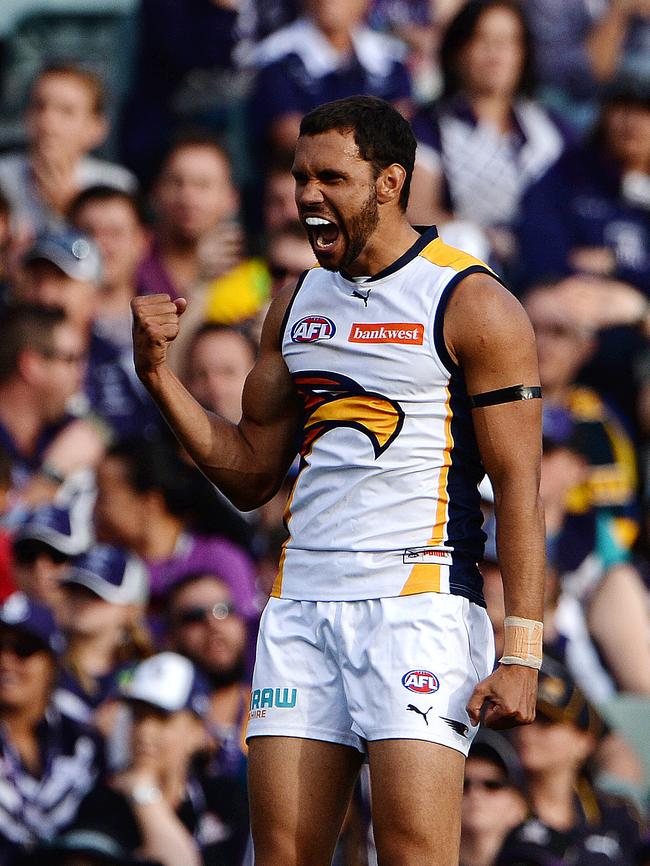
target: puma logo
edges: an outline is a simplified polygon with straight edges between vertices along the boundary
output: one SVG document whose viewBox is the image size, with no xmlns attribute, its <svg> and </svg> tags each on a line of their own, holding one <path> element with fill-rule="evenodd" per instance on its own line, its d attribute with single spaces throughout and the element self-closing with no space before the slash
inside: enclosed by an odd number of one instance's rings
<svg viewBox="0 0 650 866">
<path fill-rule="evenodd" d="M 406 707 L 407 711 L 412 711 L 417 713 L 421 715 L 424 719 L 426 725 L 428 726 L 428 722 L 427 718 L 428 712 L 430 712 L 432 708 L 431 706 L 426 712 L 422 711 L 417 707 L 412 704 L 410 704 Z"/>
</svg>

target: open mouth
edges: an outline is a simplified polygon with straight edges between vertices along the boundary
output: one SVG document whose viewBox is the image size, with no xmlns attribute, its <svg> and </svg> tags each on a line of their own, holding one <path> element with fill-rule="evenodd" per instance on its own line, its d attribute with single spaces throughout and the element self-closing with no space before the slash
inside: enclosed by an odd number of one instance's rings
<svg viewBox="0 0 650 866">
<path fill-rule="evenodd" d="M 310 216 L 305 218 L 305 222 L 312 246 L 315 250 L 322 251 L 326 251 L 330 249 L 335 245 L 340 233 L 337 225 L 333 222 L 321 217 Z"/>
</svg>

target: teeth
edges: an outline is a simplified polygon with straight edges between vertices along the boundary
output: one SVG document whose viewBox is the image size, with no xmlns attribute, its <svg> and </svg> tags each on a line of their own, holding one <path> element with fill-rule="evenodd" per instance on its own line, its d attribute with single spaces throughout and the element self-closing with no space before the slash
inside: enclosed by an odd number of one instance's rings
<svg viewBox="0 0 650 866">
<path fill-rule="evenodd" d="M 330 221 L 317 217 L 307 217 L 305 221 L 307 225 L 313 226 L 322 225 L 330 225 L 331 223 Z"/>
</svg>

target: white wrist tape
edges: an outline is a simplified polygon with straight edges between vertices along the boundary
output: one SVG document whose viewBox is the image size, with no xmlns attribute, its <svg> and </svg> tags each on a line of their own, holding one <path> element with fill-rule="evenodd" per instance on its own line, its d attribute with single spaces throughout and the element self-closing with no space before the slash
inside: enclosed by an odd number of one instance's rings
<svg viewBox="0 0 650 866">
<path fill-rule="evenodd" d="M 507 616 L 504 621 L 505 638 L 503 655 L 499 660 L 499 664 L 515 664 L 533 668 L 538 670 L 541 668 L 543 652 L 543 622 L 512 616 Z"/>
</svg>

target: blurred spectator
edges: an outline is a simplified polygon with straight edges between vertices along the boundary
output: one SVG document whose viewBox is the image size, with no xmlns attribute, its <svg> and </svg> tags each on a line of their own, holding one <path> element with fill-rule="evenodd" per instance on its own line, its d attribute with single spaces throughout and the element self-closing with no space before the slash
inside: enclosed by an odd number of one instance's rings
<svg viewBox="0 0 650 866">
<path fill-rule="evenodd" d="M 650 75 L 645 79 L 619 78 L 609 87 L 602 108 L 600 122 L 593 136 L 578 148 L 568 151 L 528 192 L 522 207 L 520 242 L 524 282 L 529 285 L 551 280 L 573 273 L 583 273 L 629 282 L 650 296 L 650 116 Z"/>
<path fill-rule="evenodd" d="M 115 693 L 120 676 L 137 662 L 153 653 L 153 644 L 143 623 L 148 593 L 148 576 L 144 563 L 116 548 L 96 544 L 85 554 L 75 559 L 65 574 L 62 584 L 64 600 L 59 621 L 68 641 L 55 699 L 59 709 L 74 718 L 90 723 L 98 707 Z"/>
<path fill-rule="evenodd" d="M 255 48 L 250 61 L 259 71 L 251 100 L 250 127 L 262 164 L 268 164 L 269 156 L 275 152 L 292 152 L 297 138 L 301 117 L 310 110 L 327 101 L 360 93 L 381 97 L 394 103 L 405 114 L 410 114 L 410 98 L 411 90 L 408 72 L 403 64 L 404 48 L 396 39 L 371 31 L 365 24 L 370 0 L 302 0 L 303 14 L 294 22 L 272 34 Z"/>
<path fill-rule="evenodd" d="M 233 594 L 227 583 L 220 579 L 218 572 L 190 574 L 172 588 L 166 602 L 169 647 L 190 659 L 206 677 L 211 687 L 210 702 L 206 715 L 211 732 L 217 741 L 218 753 L 211 769 L 215 776 L 226 775 L 245 779 L 245 750 L 244 740 L 250 702 L 250 650 L 256 631 L 256 619 L 243 616 L 234 603 Z"/>
<path fill-rule="evenodd" d="M 106 186 L 93 186 L 83 191 L 73 200 L 68 213 L 69 220 L 81 231 L 93 239 L 101 252 L 102 268 L 100 291 L 94 321 L 94 329 L 99 335 L 113 343 L 121 352 L 131 354 L 132 348 L 130 300 L 137 294 L 137 278 L 140 265 L 146 253 L 147 237 L 145 214 L 137 197 L 130 193 Z"/>
<path fill-rule="evenodd" d="M 610 80 L 617 71 L 624 70 L 634 75 L 649 75 L 650 20 L 644 0 L 596 0 L 527 0 L 526 7 L 535 45 L 536 70 L 540 86 L 540 98 L 555 111 L 560 112 L 565 121 L 580 133 L 592 126 L 597 110 L 597 94 L 599 85 Z"/>
<path fill-rule="evenodd" d="M 276 295 L 280 289 L 290 283 L 295 283 L 304 271 L 316 265 L 314 254 L 303 227 L 299 220 L 288 224 L 269 233 L 266 258 L 272 281 L 272 296 Z"/>
<path fill-rule="evenodd" d="M 140 556 L 148 564 L 152 597 L 155 602 L 183 575 L 203 570 L 216 571 L 228 583 L 238 608 L 246 616 L 255 615 L 255 584 L 253 563 L 242 549 L 221 535 L 204 536 L 191 530 L 195 495 L 194 468 L 182 464 L 170 449 L 161 443 L 133 440 L 112 447 L 99 467 L 97 473 L 98 493 L 95 511 L 97 535 L 103 541 L 123 546 Z M 215 498 L 211 506 L 219 511 L 219 501 Z"/>
<path fill-rule="evenodd" d="M 0 605 L 15 589 L 14 565 L 11 535 L 5 528 L 0 525 Z M 11 469 L 11 461 L 7 452 L 0 446 L 0 521 L 8 510 L 12 486 Z"/>
<path fill-rule="evenodd" d="M 84 411 L 91 409 L 95 417 L 100 418 L 104 428 L 101 445 L 89 465 L 94 465 L 101 454 L 106 440 L 112 437 L 122 438 L 159 429 L 162 423 L 157 408 L 137 379 L 131 357 L 125 358 L 121 352 L 94 327 L 98 309 L 102 276 L 102 268 L 99 250 L 92 240 L 76 230 L 70 229 L 41 235 L 27 253 L 23 263 L 23 279 L 18 291 L 22 297 L 49 306 L 63 308 L 69 322 L 77 328 L 87 354 L 87 366 L 83 389 L 86 399 L 82 404 Z"/>
<path fill-rule="evenodd" d="M 61 584 L 66 574 L 68 564 L 72 558 L 84 552 L 90 544 L 90 533 L 76 510 L 50 504 L 28 513 L 15 532 L 13 538 L 14 567 L 17 587 L 32 599 L 48 606 L 56 616 L 61 612 L 64 596 Z"/>
<path fill-rule="evenodd" d="M 511 844 L 534 843 L 566 862 L 577 862 L 585 866 L 608 863 L 623 866 L 634 863 L 634 852 L 639 843 L 639 823 L 630 806 L 624 801 L 598 793 L 593 788 L 587 770 L 589 759 L 594 753 L 603 729 L 602 720 L 577 687 L 564 667 L 551 659 L 545 658 L 539 678 L 536 721 L 530 725 L 518 728 L 514 733 L 516 747 L 526 773 L 532 816 L 513 832 L 505 843 L 506 850 Z"/>
<path fill-rule="evenodd" d="M 270 233 L 281 230 L 299 220 L 298 212 L 295 199 L 295 182 L 291 172 L 293 160 L 292 153 L 283 155 L 276 155 L 269 167 L 264 179 L 263 206 L 263 227 L 266 233 Z"/>
<path fill-rule="evenodd" d="M 11 207 L 8 199 L 0 186 L 0 311 L 4 311 L 10 291 L 11 270 L 12 234 Z"/>
<path fill-rule="evenodd" d="M 569 509 L 575 512 L 582 512 L 591 507 L 606 509 L 620 517 L 630 518 L 637 493 L 636 461 L 633 443 L 620 421 L 595 390 L 576 382 L 579 372 L 596 351 L 599 336 L 589 327 L 584 325 L 567 311 L 567 306 L 559 300 L 566 291 L 561 284 L 539 288 L 526 296 L 524 303 L 536 335 L 540 375 L 546 405 L 562 408 L 568 411 L 575 428 L 568 431 L 571 436 L 575 431 L 574 443 L 587 462 L 587 471 L 570 492 Z M 635 528 L 619 520 L 618 527 L 625 547 L 631 546 L 635 536 Z M 555 416 L 561 424 L 563 414 L 545 416 L 550 423 Z"/>
<path fill-rule="evenodd" d="M 448 221 L 453 218 L 471 221 L 488 230 L 496 256 L 503 262 L 511 261 L 515 251 L 513 230 L 524 191 L 560 157 L 564 145 L 562 134 L 544 110 L 531 99 L 533 92 L 531 38 L 522 8 L 515 0 L 473 0 L 462 7 L 447 29 L 441 48 L 441 61 L 444 83 L 442 98 L 438 102 L 419 111 L 412 123 L 419 145 L 409 210 L 413 221 L 425 224 Z"/>
<path fill-rule="evenodd" d="M 524 774 L 515 751 L 506 739 L 495 731 L 481 730 L 473 742 L 465 766 L 461 820 L 460 866 L 492 866 L 507 834 L 526 818 L 528 810 L 524 789 Z"/>
<path fill-rule="evenodd" d="M 41 843 L 34 848 L 18 855 L 12 862 L 12 866 L 163 866 L 159 861 L 144 859 L 132 854 L 123 845 L 118 833 L 109 833 L 84 824 L 76 827 L 57 837 L 49 843 Z"/>
<path fill-rule="evenodd" d="M 25 494 L 31 477 L 34 499 L 44 498 L 51 499 L 63 478 L 75 469 L 95 462 L 104 445 L 94 426 L 82 419 L 75 420 L 67 409 L 69 399 L 81 389 L 86 358 L 86 347 L 82 337 L 61 311 L 30 305 L 12 307 L 3 317 L 3 338 L 0 342 L 0 443 L 11 459 L 13 488 Z M 41 486 L 38 492 L 34 488 L 35 481 Z"/>
<path fill-rule="evenodd" d="M 173 370 L 180 371 L 188 340 L 208 315 L 213 320 L 230 323 L 253 316 L 268 297 L 268 277 L 261 263 L 254 259 L 245 258 L 244 235 L 236 219 L 240 197 L 232 178 L 230 160 L 225 150 L 212 138 L 198 135 L 181 138 L 168 153 L 154 188 L 154 203 L 157 217 L 154 237 L 150 252 L 141 268 L 139 286 L 141 295 L 166 291 L 172 298 L 184 296 L 189 302 L 180 335 L 170 347 L 168 358 Z"/>
<path fill-rule="evenodd" d="M 240 9 L 244 4 L 230 0 L 141 0 L 138 25 L 139 43 L 133 82 L 123 120 L 123 148 L 125 160 L 147 187 L 153 179 L 153 173 L 171 144 L 174 133 L 180 126 L 198 122 L 223 130 L 226 119 L 223 109 L 237 86 L 238 77 L 233 74 L 232 52 L 240 35 L 239 28 L 240 17 L 249 17 Z M 277 6 L 265 1 L 264 7 Z"/>
<path fill-rule="evenodd" d="M 102 143 L 107 133 L 103 89 L 100 81 L 93 73 L 73 65 L 54 65 L 45 68 L 37 77 L 32 87 L 26 118 L 29 143 L 28 152 L 0 156 L 0 186 L 9 200 L 19 236 L 30 238 L 37 233 L 62 223 L 70 203 L 79 190 L 95 184 L 102 183 L 128 190 L 135 188 L 135 180 L 126 169 L 87 155 Z"/>
<path fill-rule="evenodd" d="M 219 324 L 206 323 L 195 332 L 188 347 L 185 382 L 190 392 L 201 405 L 234 423 L 238 423 L 241 417 L 242 407 L 242 393 L 245 380 L 255 361 L 257 351 L 257 347 L 242 331 Z"/>
<path fill-rule="evenodd" d="M 208 744 L 203 720 L 208 700 L 207 686 L 188 659 L 174 653 L 164 652 L 144 661 L 135 669 L 132 679 L 122 687 L 121 694 L 131 708 L 132 725 L 129 764 L 106 785 L 96 786 L 81 807 L 78 822 L 106 828 L 130 843 L 125 846 L 147 857 L 157 858 L 164 866 L 198 866 L 202 862 L 208 866 L 224 866 L 240 863 L 248 833 L 247 805 L 240 787 L 222 780 L 217 787 L 195 767 L 195 758 Z"/>
<path fill-rule="evenodd" d="M 57 657 L 64 646 L 49 609 L 19 593 L 14 593 L 0 610 L 0 788 L 3 794 L 0 800 L 0 858 L 3 862 L 21 846 L 52 838 L 69 826 L 74 819 L 81 801 L 103 771 L 103 747 L 98 737 L 89 729 L 59 713 L 51 702 L 57 674 Z"/>
</svg>

